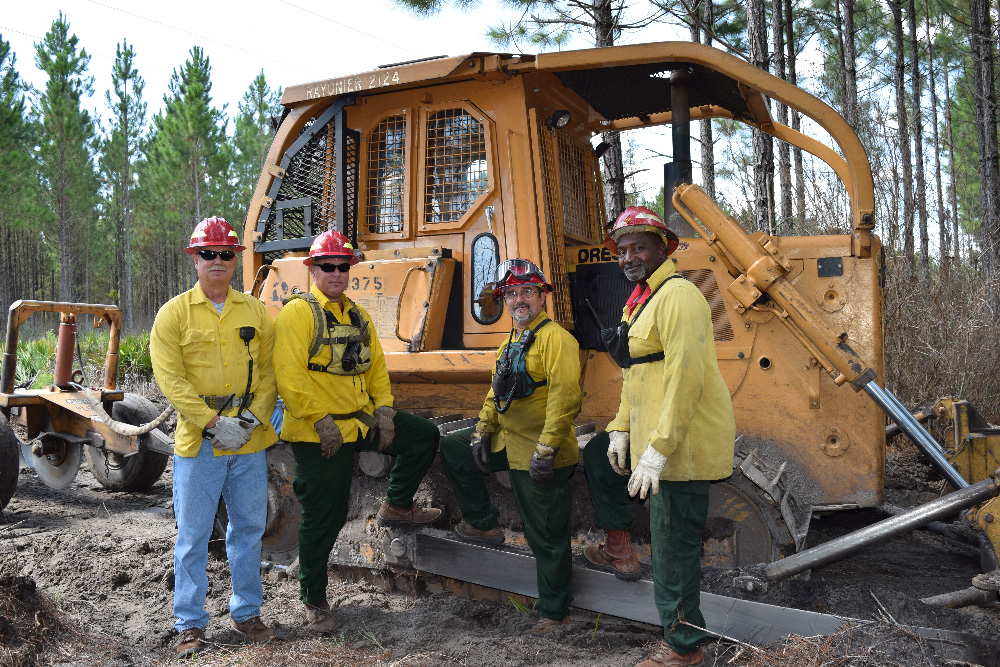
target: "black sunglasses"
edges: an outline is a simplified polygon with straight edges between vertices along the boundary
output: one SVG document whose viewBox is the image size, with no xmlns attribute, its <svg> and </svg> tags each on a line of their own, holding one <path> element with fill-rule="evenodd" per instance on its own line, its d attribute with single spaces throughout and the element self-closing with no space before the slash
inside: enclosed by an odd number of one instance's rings
<svg viewBox="0 0 1000 667">
<path fill-rule="evenodd" d="M 199 250 L 197 253 L 200 257 L 208 261 L 212 261 L 219 257 L 225 262 L 232 261 L 235 257 L 236 253 L 232 251 Z"/>
<path fill-rule="evenodd" d="M 337 264 L 331 263 L 326 263 L 322 264 L 316 263 L 313 265 L 325 273 L 332 273 L 339 270 L 341 272 L 348 273 L 351 267 L 350 263 L 346 262 Z"/>
</svg>

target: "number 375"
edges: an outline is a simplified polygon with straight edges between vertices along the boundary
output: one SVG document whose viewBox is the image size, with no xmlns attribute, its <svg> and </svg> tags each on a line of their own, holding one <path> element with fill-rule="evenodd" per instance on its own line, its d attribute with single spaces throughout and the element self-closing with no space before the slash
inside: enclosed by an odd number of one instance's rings
<svg viewBox="0 0 1000 667">
<path fill-rule="evenodd" d="M 378 291 L 382 290 L 383 286 L 381 279 L 377 276 L 373 277 L 366 277 L 353 277 L 351 280 L 351 286 L 353 290 L 365 291 L 369 289 L 369 286 Z"/>
</svg>

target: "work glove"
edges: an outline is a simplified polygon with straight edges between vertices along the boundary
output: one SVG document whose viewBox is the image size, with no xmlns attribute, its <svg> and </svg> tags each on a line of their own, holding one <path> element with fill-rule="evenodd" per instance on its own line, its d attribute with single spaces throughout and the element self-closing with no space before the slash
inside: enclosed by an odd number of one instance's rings
<svg viewBox="0 0 1000 667">
<path fill-rule="evenodd" d="M 320 439 L 321 451 L 322 455 L 328 459 L 332 458 L 339 450 L 343 444 L 343 436 L 332 415 L 327 415 L 315 423 L 315 428 Z"/>
<path fill-rule="evenodd" d="M 470 439 L 470 444 L 472 451 L 473 460 L 476 466 L 482 473 L 487 474 L 491 472 L 488 467 L 491 448 L 491 433 L 486 431 L 477 431 L 472 432 Z"/>
<path fill-rule="evenodd" d="M 634 497 L 638 493 L 640 499 L 646 500 L 648 492 L 654 495 L 659 493 L 659 477 L 668 458 L 656 450 L 649 444 L 640 458 L 628 482 L 628 493 Z"/>
<path fill-rule="evenodd" d="M 396 413 L 394 408 L 387 406 L 380 406 L 374 410 L 374 415 L 377 421 L 378 445 L 378 452 L 382 452 L 389 447 L 395 436 L 393 419 Z"/>
<path fill-rule="evenodd" d="M 554 479 L 553 468 L 555 449 L 540 442 L 536 444 L 536 448 L 529 465 L 529 474 L 532 480 L 536 484 L 550 482 Z"/>
<path fill-rule="evenodd" d="M 213 427 L 204 430 L 211 435 L 211 441 L 214 448 L 226 451 L 236 451 L 249 441 L 252 434 L 253 426 L 244 423 L 239 419 L 235 417 L 222 416 Z"/>
<path fill-rule="evenodd" d="M 628 475 L 629 463 L 629 442 L 630 436 L 628 431 L 612 431 L 609 433 L 610 439 L 610 443 L 607 452 L 607 456 L 611 466 L 616 473 L 623 476 Z"/>
</svg>

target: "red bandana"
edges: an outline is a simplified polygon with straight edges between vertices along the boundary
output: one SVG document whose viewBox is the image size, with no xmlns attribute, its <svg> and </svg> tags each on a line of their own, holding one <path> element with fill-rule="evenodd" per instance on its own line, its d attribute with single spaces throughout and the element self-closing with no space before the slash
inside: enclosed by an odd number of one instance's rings
<svg viewBox="0 0 1000 667">
<path fill-rule="evenodd" d="M 626 303 L 628 310 L 628 316 L 631 317 L 633 312 L 636 307 L 646 302 L 651 294 L 651 290 L 647 283 L 643 289 L 643 284 L 639 283 L 635 288 Z"/>
</svg>

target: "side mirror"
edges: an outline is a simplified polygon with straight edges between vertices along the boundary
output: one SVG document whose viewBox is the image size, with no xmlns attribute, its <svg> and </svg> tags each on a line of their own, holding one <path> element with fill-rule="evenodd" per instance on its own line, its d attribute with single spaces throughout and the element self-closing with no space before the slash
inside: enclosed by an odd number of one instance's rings
<svg viewBox="0 0 1000 667">
<path fill-rule="evenodd" d="M 502 304 L 493 298 L 493 282 L 499 261 L 499 245 L 495 236 L 490 233 L 483 233 L 476 236 L 472 243 L 472 255 L 471 266 L 472 284 L 471 288 L 472 302 L 472 315 L 479 324 L 492 324 L 498 320 L 502 312 Z"/>
</svg>

